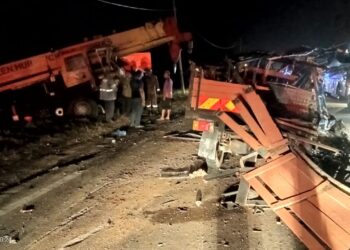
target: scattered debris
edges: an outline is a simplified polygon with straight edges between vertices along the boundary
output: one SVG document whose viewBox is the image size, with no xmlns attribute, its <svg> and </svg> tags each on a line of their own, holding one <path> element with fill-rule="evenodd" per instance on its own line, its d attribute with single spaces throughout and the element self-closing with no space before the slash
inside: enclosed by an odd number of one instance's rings
<svg viewBox="0 0 350 250">
<path fill-rule="evenodd" d="M 19 236 L 20 233 L 18 231 L 14 230 L 11 231 L 7 234 L 3 236 L 0 236 L 0 244 L 4 243 L 13 244 L 17 244 L 20 239 Z"/>
<path fill-rule="evenodd" d="M 109 225 L 114 225 L 114 222 L 109 218 L 107 222 Z"/>
<path fill-rule="evenodd" d="M 280 217 L 276 217 L 276 224 L 281 225 L 281 221 Z"/>
<path fill-rule="evenodd" d="M 189 176 L 191 179 L 199 177 L 203 177 L 207 175 L 207 174 L 203 169 L 199 169 L 199 170 L 193 172 L 189 174 Z"/>
<path fill-rule="evenodd" d="M 113 131 L 111 135 L 113 136 L 120 137 L 125 137 L 127 134 L 128 133 L 124 130 L 116 129 L 118 130 Z"/>
<path fill-rule="evenodd" d="M 35 209 L 35 205 L 32 204 L 28 205 L 25 204 L 20 211 L 22 213 L 30 213 Z"/>
<path fill-rule="evenodd" d="M 225 197 L 229 197 L 232 196 L 237 195 L 238 191 L 239 190 L 235 191 L 234 191 L 221 194 L 221 196 Z"/>
<path fill-rule="evenodd" d="M 158 247 L 162 247 L 163 245 L 162 241 L 161 243 L 160 241 L 158 244 Z"/>
<path fill-rule="evenodd" d="M 258 206 L 254 206 L 253 209 L 253 214 L 260 214 L 264 213 L 264 209 L 263 208 Z"/>
<path fill-rule="evenodd" d="M 171 168 L 167 168 L 161 169 L 161 177 L 188 177 L 190 170 L 188 167 L 183 167 L 185 168 L 177 168 L 179 169 Z"/>
<path fill-rule="evenodd" d="M 170 199 L 172 200 L 168 200 L 160 204 L 161 205 L 163 205 L 176 201 L 175 199 Z"/>
<path fill-rule="evenodd" d="M 225 240 L 221 240 L 219 243 L 219 245 L 223 245 L 225 247 L 229 247 L 230 244 L 227 240 L 223 239 Z"/>
<path fill-rule="evenodd" d="M 220 204 L 225 208 L 228 210 L 232 210 L 239 207 L 240 206 L 236 203 L 232 201 L 221 201 Z"/>
<path fill-rule="evenodd" d="M 300 142 L 309 144 L 314 146 L 317 148 L 321 148 L 334 153 L 334 154 L 339 155 L 341 152 L 341 150 L 324 144 L 317 142 L 313 141 L 309 139 L 294 135 L 295 134 L 287 133 L 287 137 L 295 141 L 300 143 Z"/>
<path fill-rule="evenodd" d="M 191 131 L 181 132 L 177 131 L 173 131 L 164 135 L 163 138 L 172 139 L 182 140 L 189 141 L 199 142 L 201 137 L 201 135 L 196 131 L 195 131 L 189 130 Z"/>
<path fill-rule="evenodd" d="M 57 226 L 52 229 L 44 234 L 32 243 L 31 245 L 35 245 L 36 244 L 42 240 L 46 237 L 50 235 L 54 232 L 62 228 L 67 225 L 68 225 L 75 220 L 80 217 L 84 215 L 91 210 L 92 207 L 88 207 L 79 211 L 71 216 L 66 220 L 61 223 Z"/>
<path fill-rule="evenodd" d="M 257 227 L 253 227 L 252 231 L 253 229 L 253 232 L 260 232 L 263 230 L 261 228 Z"/>
<path fill-rule="evenodd" d="M 188 207 L 178 207 L 178 209 L 177 207 L 178 211 L 183 212 L 187 212 L 188 211 Z"/>
<path fill-rule="evenodd" d="M 60 249 L 61 250 L 62 250 L 69 247 L 73 246 L 80 243 L 88 238 L 93 235 L 100 231 L 106 227 L 105 225 L 101 225 L 89 231 L 88 233 L 84 234 L 81 235 L 64 244 Z"/>
<path fill-rule="evenodd" d="M 202 197 L 203 199 L 202 195 L 203 197 L 202 192 L 200 189 L 197 191 L 196 198 L 196 202 L 195 203 L 197 207 L 200 207 L 202 203 Z"/>
</svg>

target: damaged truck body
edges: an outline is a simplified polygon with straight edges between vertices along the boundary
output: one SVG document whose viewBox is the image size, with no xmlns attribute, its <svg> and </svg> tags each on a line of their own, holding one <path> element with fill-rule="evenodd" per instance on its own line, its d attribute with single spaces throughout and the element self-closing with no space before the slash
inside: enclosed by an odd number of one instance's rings
<svg viewBox="0 0 350 250">
<path fill-rule="evenodd" d="M 248 199 L 250 190 L 253 189 L 265 201 L 304 244 L 311 249 L 350 249 L 350 222 L 347 215 L 350 209 L 349 171 L 345 169 L 350 165 L 347 147 L 326 144 L 337 138 L 344 139 L 345 135 L 335 129 L 338 121 L 328 112 L 325 101 L 325 76 L 331 69 L 319 63 L 318 57 L 308 58 L 314 51 L 302 54 L 285 56 L 272 56 L 239 62 L 228 67 L 235 74 L 226 74 L 229 78 L 224 81 L 205 79 L 202 69 L 194 73 L 190 89 L 190 105 L 194 113 L 193 130 L 203 131 L 197 154 L 206 160 L 209 172 L 221 171 L 220 166 L 233 155 L 240 157 L 238 171 L 241 177 L 236 200 L 237 204 L 245 206 L 252 205 Z M 315 164 L 314 154 L 329 156 L 328 166 Z M 339 157 L 343 160 L 342 167 L 329 162 Z M 341 79 L 342 88 L 348 88 L 343 72 L 341 77 L 335 76 Z M 281 110 L 275 111 L 276 99 Z M 346 95 L 348 90 L 342 90 Z M 248 161 L 254 163 L 248 165 Z"/>
</svg>

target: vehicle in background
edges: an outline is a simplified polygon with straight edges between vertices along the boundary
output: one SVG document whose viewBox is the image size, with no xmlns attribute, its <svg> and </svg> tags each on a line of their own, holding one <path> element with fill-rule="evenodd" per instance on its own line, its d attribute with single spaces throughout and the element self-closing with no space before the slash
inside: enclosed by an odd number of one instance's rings
<svg viewBox="0 0 350 250">
<path fill-rule="evenodd" d="M 126 65 L 119 60 L 136 53 L 148 50 L 165 44 L 169 44 L 170 57 L 173 62 L 178 62 L 182 42 L 190 42 L 192 38 L 190 33 L 181 33 L 172 17 L 156 23 L 147 23 L 141 27 L 106 36 L 102 36 L 71 46 L 55 51 L 45 53 L 6 64 L 0 66 L 0 121 L 6 123 L 10 121 L 32 121 L 33 117 L 39 118 L 42 112 L 59 116 L 63 116 L 67 114 L 74 116 L 95 117 L 97 113 L 97 92 L 99 85 L 99 77 L 108 69 L 114 68 L 117 72 L 118 67 Z M 140 59 L 143 65 L 151 62 L 150 55 L 146 55 L 144 60 Z"/>
</svg>

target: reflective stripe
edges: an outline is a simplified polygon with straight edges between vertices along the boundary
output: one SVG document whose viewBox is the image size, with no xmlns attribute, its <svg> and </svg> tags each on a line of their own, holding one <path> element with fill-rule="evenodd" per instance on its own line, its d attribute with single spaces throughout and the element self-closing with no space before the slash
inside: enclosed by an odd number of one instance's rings
<svg viewBox="0 0 350 250">
<path fill-rule="evenodd" d="M 202 96 L 201 95 L 199 102 L 199 109 L 214 110 L 218 110 L 234 112 L 235 108 L 235 106 L 233 102 L 231 100 L 227 99 L 213 98 Z"/>
<path fill-rule="evenodd" d="M 229 101 L 225 106 L 229 111 L 233 111 L 235 107 L 235 106 L 232 101 Z"/>
<path fill-rule="evenodd" d="M 101 92 L 112 92 L 115 90 L 111 89 L 100 89 Z"/>
<path fill-rule="evenodd" d="M 221 99 L 217 98 L 209 98 L 199 106 L 199 108 L 204 109 L 211 109 L 213 105 L 214 105 Z"/>
</svg>

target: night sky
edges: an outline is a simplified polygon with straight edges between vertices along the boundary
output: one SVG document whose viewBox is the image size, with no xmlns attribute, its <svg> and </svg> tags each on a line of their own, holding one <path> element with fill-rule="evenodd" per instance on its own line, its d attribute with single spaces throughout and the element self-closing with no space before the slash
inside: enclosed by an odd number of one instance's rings
<svg viewBox="0 0 350 250">
<path fill-rule="evenodd" d="M 204 40 L 206 39 L 217 45 L 225 47 L 241 43 L 241 51 L 246 52 L 258 49 L 279 51 L 303 45 L 327 47 L 339 43 L 350 41 L 350 1 L 346 0 L 325 1 L 321 0 L 300 0 L 286 1 L 282 0 L 254 1 L 226 1 L 222 0 L 208 1 L 191 1 L 177 0 L 178 16 L 179 22 L 183 30 L 191 31 L 195 37 L 194 59 L 203 62 L 222 58 L 226 53 L 231 56 L 240 52 L 239 46 L 229 50 L 217 49 Z M 91 37 L 98 34 L 109 34 L 112 30 L 121 31 L 140 26 L 145 22 L 172 15 L 172 12 L 151 12 L 126 9 L 104 4 L 94 0 L 64 0 L 40 1 L 34 0 L 20 1 L 12 1 L 6 0 L 1 2 L 0 16 L 1 34 L 1 63 L 47 51 L 51 48 L 56 49 L 82 41 L 84 37 Z M 110 0 L 118 3 L 148 8 L 167 9 L 172 8 L 172 0 L 152 1 L 144 1 Z M 230 8 L 228 2 L 236 6 Z"/>
</svg>

